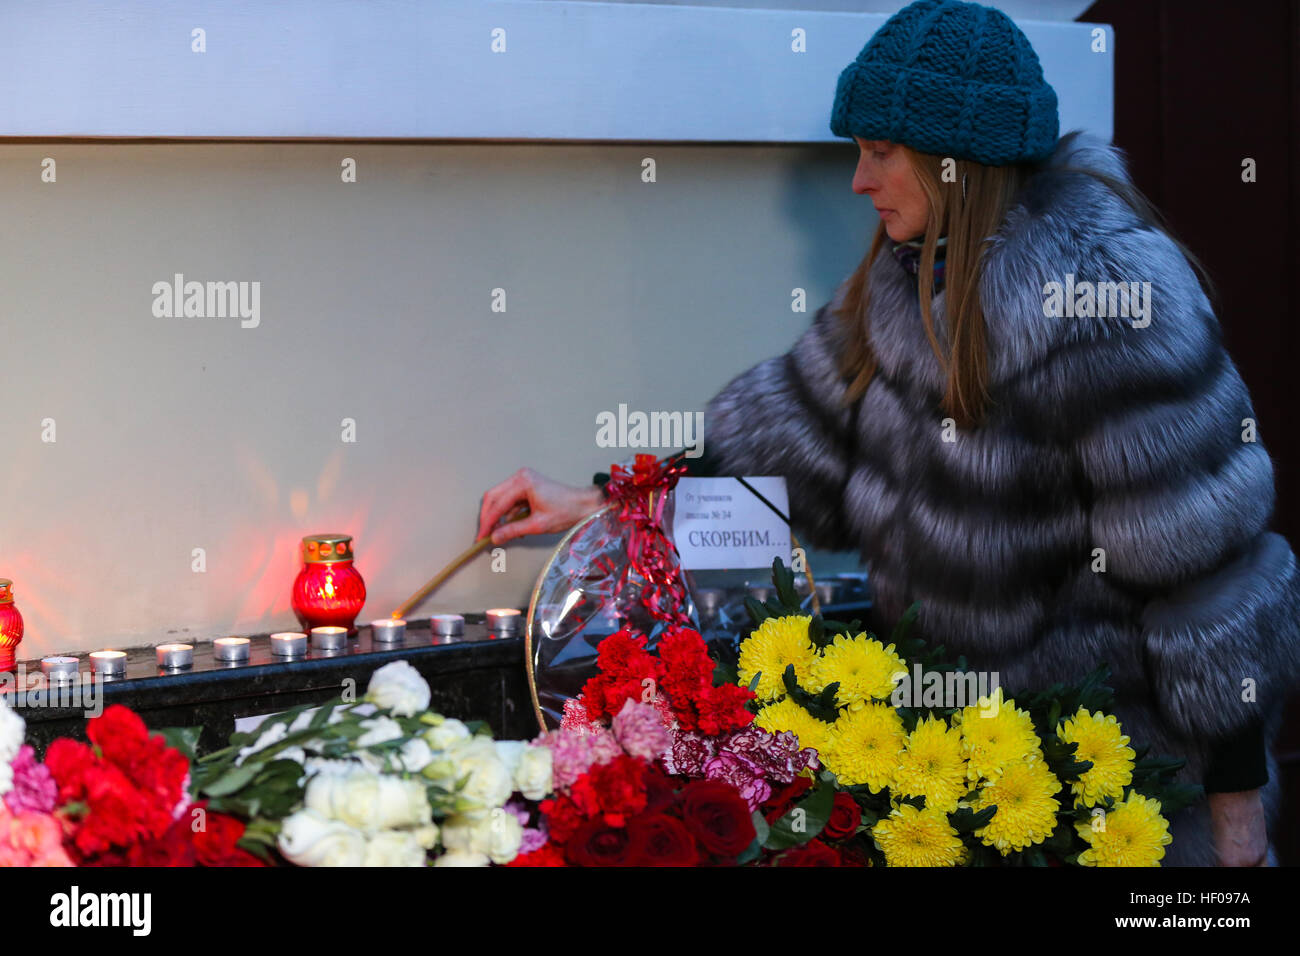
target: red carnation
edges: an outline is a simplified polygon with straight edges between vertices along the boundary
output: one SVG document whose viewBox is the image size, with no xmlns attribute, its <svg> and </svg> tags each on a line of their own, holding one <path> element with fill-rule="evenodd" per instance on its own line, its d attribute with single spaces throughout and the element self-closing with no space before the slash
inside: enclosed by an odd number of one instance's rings
<svg viewBox="0 0 1300 956">
<path fill-rule="evenodd" d="M 778 866 L 827 867 L 836 867 L 840 865 L 840 858 L 838 853 L 818 839 L 813 839 L 803 846 L 797 847 L 783 854 L 778 861 Z"/>
<path fill-rule="evenodd" d="M 593 791 L 600 811 L 609 825 L 622 826 L 628 816 L 635 815 L 645 809 L 647 797 L 645 779 L 646 764 L 641 760 L 628 755 L 621 755 L 606 763 L 594 765 L 585 776 L 585 780 Z"/>
<path fill-rule="evenodd" d="M 756 696 L 747 688 L 732 684 L 725 684 L 711 688 L 698 698 L 697 707 L 699 713 L 698 729 L 705 734 L 711 736 L 726 734 L 745 728 L 753 722 L 754 714 L 745 706 Z"/>
<path fill-rule="evenodd" d="M 618 866 L 627 865 L 630 845 L 629 832 L 625 826 L 610 826 L 597 819 L 586 823 L 576 831 L 565 847 L 566 859 L 575 866 Z"/>
<path fill-rule="evenodd" d="M 856 802 L 851 795 L 843 791 L 837 791 L 834 796 L 833 806 L 827 823 L 820 834 L 824 839 L 833 840 L 843 839 L 852 836 L 857 830 L 861 820 L 861 812 Z"/>
<path fill-rule="evenodd" d="M 732 786 L 717 780 L 698 780 L 689 784 L 681 791 L 682 811 L 685 824 L 707 851 L 723 858 L 734 858 L 748 848 L 755 838 L 756 834 L 748 805 Z"/>
<path fill-rule="evenodd" d="M 586 821 L 587 817 L 576 803 L 567 796 L 559 796 L 542 802 L 540 808 L 546 822 L 547 831 L 554 842 L 561 844 L 567 843 L 573 835 Z"/>
<path fill-rule="evenodd" d="M 563 849 L 549 842 L 537 849 L 517 856 L 506 865 L 510 867 L 562 867 L 567 866 Z"/>
<path fill-rule="evenodd" d="M 629 823 L 629 833 L 632 849 L 630 854 L 631 864 L 637 866 L 692 866 L 700 861 L 694 839 L 685 826 L 678 820 L 663 814 L 640 816 Z"/>
<path fill-rule="evenodd" d="M 196 863 L 196 853 L 188 822 L 184 817 L 173 823 L 161 837 L 132 844 L 127 853 L 128 865 L 136 867 L 193 867 Z"/>
<path fill-rule="evenodd" d="M 243 822 L 226 814 L 206 812 L 202 828 L 193 833 L 193 843 L 198 863 L 210 867 L 250 867 L 265 866 L 264 862 L 251 853 L 237 846 L 238 842 L 244 835 L 246 828 Z M 184 814 L 181 819 L 186 822 L 191 819 L 191 814 Z"/>
</svg>

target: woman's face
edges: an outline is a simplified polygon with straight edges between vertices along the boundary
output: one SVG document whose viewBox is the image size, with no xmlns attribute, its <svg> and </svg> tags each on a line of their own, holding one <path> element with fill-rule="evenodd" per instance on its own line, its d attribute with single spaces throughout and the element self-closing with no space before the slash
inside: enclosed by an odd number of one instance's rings
<svg viewBox="0 0 1300 956">
<path fill-rule="evenodd" d="M 918 238 L 925 233 L 930 208 L 914 171 L 899 145 L 884 141 L 868 141 L 853 137 L 861 150 L 852 185 L 853 192 L 870 196 L 891 240 L 900 241 Z"/>
</svg>

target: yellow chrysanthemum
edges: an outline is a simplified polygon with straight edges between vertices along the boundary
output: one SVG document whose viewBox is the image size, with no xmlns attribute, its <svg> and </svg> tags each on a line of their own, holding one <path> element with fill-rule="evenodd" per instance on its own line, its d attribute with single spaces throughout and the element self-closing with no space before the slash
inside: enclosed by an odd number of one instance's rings
<svg viewBox="0 0 1300 956">
<path fill-rule="evenodd" d="M 801 748 L 811 747 L 821 754 L 826 748 L 832 725 L 816 718 L 793 700 L 787 698 L 764 706 L 755 717 L 755 725 L 771 733 L 788 731 L 797 735 Z"/>
<path fill-rule="evenodd" d="M 1040 759 L 1008 764 L 997 777 L 982 788 L 970 804 L 976 812 L 990 805 L 995 805 L 997 810 L 989 823 L 975 832 L 985 845 L 994 847 L 1003 855 L 1029 847 L 1047 839 L 1056 827 L 1059 802 L 1055 797 L 1061 783 Z"/>
<path fill-rule="evenodd" d="M 945 812 L 929 807 L 923 810 L 904 804 L 897 808 L 886 818 L 877 823 L 871 832 L 877 846 L 885 855 L 887 865 L 898 867 L 950 867 L 959 865 L 964 858 L 964 844 L 949 822 Z"/>
<path fill-rule="evenodd" d="M 1093 821 L 1075 823 L 1077 833 L 1091 846 L 1080 854 L 1078 860 L 1081 865 L 1104 867 L 1143 867 L 1158 866 L 1165 853 L 1165 847 L 1172 842 L 1167 820 L 1161 815 L 1161 805 L 1157 800 L 1133 792 L 1106 814 L 1098 814 Z"/>
<path fill-rule="evenodd" d="M 787 616 L 779 618 L 768 618 L 741 645 L 738 666 L 739 683 L 747 688 L 756 674 L 761 675 L 754 690 L 758 699 L 762 701 L 779 699 L 785 695 L 783 676 L 787 666 L 794 665 L 795 674 L 801 686 L 806 687 L 817 652 L 808 635 L 810 616 Z"/>
<path fill-rule="evenodd" d="M 927 809 L 932 807 L 948 812 L 956 811 L 958 801 L 969 789 L 960 730 L 948 726 L 942 719 L 928 718 L 919 722 L 907 739 L 895 776 L 893 789 L 901 795 L 925 796 Z"/>
<path fill-rule="evenodd" d="M 866 784 L 875 792 L 891 786 L 906 737 L 899 714 L 887 704 L 870 703 L 857 710 L 843 710 L 831 729 L 826 748 L 821 754 L 825 765 L 846 786 Z"/>
<path fill-rule="evenodd" d="M 812 668 L 810 690 L 819 692 L 832 683 L 839 682 L 835 700 L 839 706 L 856 706 L 874 699 L 883 699 L 890 696 L 901 674 L 906 673 L 906 666 L 896 653 L 893 644 L 887 646 L 863 633 L 853 638 L 837 634 L 832 643 L 823 647 Z"/>
<path fill-rule="evenodd" d="M 1130 738 L 1122 733 L 1121 725 L 1113 715 L 1104 715 L 1100 712 L 1090 713 L 1081 707 L 1076 714 L 1062 723 L 1058 734 L 1064 742 L 1078 744 L 1075 759 L 1081 761 L 1091 761 L 1093 766 L 1071 785 L 1077 804 L 1088 807 L 1094 806 L 1107 797 L 1121 798 L 1124 790 L 1131 782 L 1136 752 L 1128 746 Z"/>
<path fill-rule="evenodd" d="M 1001 688 L 997 688 L 990 697 L 981 697 L 976 705 L 966 707 L 955 716 L 955 722 L 960 726 L 963 748 L 968 760 L 967 768 L 968 780 L 993 779 L 1009 765 L 1025 761 L 1027 757 L 1042 758 L 1041 743 L 1034 729 L 1030 715 L 1015 706 L 1014 701 L 1004 700 Z"/>
</svg>

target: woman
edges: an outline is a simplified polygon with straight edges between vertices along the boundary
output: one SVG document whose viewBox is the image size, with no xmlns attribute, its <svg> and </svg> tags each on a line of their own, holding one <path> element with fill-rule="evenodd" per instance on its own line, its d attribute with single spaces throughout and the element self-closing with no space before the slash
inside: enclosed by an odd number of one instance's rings
<svg viewBox="0 0 1300 956">
<path fill-rule="evenodd" d="M 999 11 L 953 0 L 919 0 L 889 19 L 840 77 L 830 126 L 861 149 L 853 190 L 869 197 L 882 219 L 869 253 L 790 351 L 739 375 L 706 410 L 708 466 L 722 474 L 785 474 L 794 523 L 807 541 L 825 548 L 859 548 L 869 571 L 877 632 L 886 631 L 911 602 L 920 601 L 918 632 L 1014 689 L 1076 679 L 1104 661 L 1112 667 L 1117 713 L 1131 739 L 1187 761 L 1180 779 L 1204 784 L 1210 797 L 1174 816 L 1167 864 L 1260 865 L 1268 853 L 1265 821 L 1277 812 L 1276 774 L 1266 750 L 1297 672 L 1300 580 L 1288 543 L 1265 530 L 1274 502 L 1272 464 L 1255 435 L 1250 396 L 1227 353 L 1193 259 L 1163 228 L 1131 183 L 1118 152 L 1082 134 L 1058 137 L 1056 99 L 1025 36 Z M 599 488 L 567 488 L 525 469 L 486 494 L 479 519 L 482 534 L 516 501 L 529 501 L 531 518 L 493 531 L 494 541 L 564 528 L 600 505 Z"/>
</svg>

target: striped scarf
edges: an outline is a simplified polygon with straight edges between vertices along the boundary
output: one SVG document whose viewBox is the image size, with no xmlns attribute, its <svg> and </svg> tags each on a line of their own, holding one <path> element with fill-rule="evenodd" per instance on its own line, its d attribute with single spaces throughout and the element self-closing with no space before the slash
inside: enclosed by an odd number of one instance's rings
<svg viewBox="0 0 1300 956">
<path fill-rule="evenodd" d="M 919 275 L 921 256 L 923 241 L 919 239 L 891 243 L 891 251 L 903 269 L 914 277 Z M 946 250 L 946 236 L 937 240 L 936 255 L 934 266 L 934 293 L 936 294 L 942 290 L 944 277 L 944 258 Z"/>
</svg>

